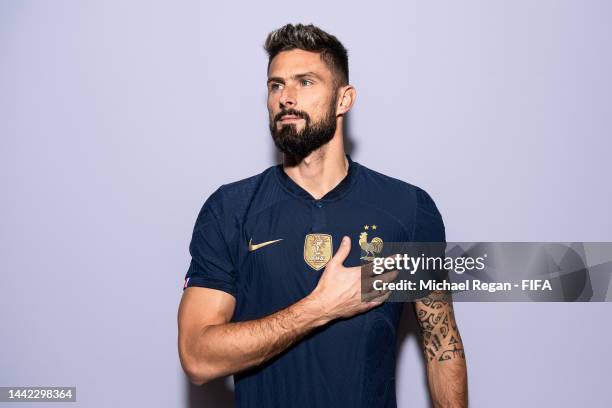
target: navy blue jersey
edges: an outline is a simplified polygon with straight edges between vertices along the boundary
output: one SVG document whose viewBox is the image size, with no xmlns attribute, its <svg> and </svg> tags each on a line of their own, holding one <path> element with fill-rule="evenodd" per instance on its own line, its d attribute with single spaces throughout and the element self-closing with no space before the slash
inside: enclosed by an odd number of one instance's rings
<svg viewBox="0 0 612 408">
<path fill-rule="evenodd" d="M 354 161 L 347 155 L 349 166 L 348 175 L 321 199 L 315 199 L 288 176 L 281 165 L 273 166 L 258 175 L 222 186 L 207 199 L 198 215 L 189 249 L 192 257 L 183 287 L 198 286 L 225 291 L 236 298 L 236 308 L 232 321 L 244 321 L 264 317 L 290 305 L 310 294 L 317 284 L 327 261 L 335 254 L 344 234 L 351 237 L 351 251 L 344 264 L 348 267 L 361 265 L 362 248 L 376 249 L 379 242 L 444 242 L 445 230 L 441 216 L 430 196 L 421 188 L 374 171 Z M 404 303 L 387 303 L 352 318 L 334 321 L 316 330 L 278 356 L 259 366 L 234 376 L 236 407 L 395 407 L 396 334 Z"/>
</svg>

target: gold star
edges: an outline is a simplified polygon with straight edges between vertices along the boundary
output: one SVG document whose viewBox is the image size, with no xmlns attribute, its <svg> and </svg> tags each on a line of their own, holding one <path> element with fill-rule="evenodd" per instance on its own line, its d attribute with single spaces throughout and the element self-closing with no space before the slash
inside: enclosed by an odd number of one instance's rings
<svg viewBox="0 0 612 408">
<path fill-rule="evenodd" d="M 375 229 L 373 230 L 377 229 L 377 226 L 376 225 L 372 225 L 372 229 Z"/>
<path fill-rule="evenodd" d="M 367 225 L 365 225 L 364 228 L 366 230 L 368 230 L 369 226 Z"/>
</svg>

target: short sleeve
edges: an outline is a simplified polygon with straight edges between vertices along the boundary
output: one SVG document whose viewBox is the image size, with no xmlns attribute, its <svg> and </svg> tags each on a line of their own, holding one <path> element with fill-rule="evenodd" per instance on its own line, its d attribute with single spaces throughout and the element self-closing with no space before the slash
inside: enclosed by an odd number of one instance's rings
<svg viewBox="0 0 612 408">
<path fill-rule="evenodd" d="M 228 245 L 223 235 L 218 217 L 213 210 L 214 193 L 206 202 L 202 208 L 197 218 L 189 248 L 191 259 L 190 265 L 186 274 L 183 289 L 194 286 L 222 290 L 236 297 L 235 269 L 230 254 Z"/>
<path fill-rule="evenodd" d="M 444 223 L 441 215 L 433 200 L 428 193 L 418 187 L 416 200 L 417 202 L 415 214 L 413 237 L 412 242 L 446 242 L 445 229 Z"/>
<path fill-rule="evenodd" d="M 419 188 L 417 191 L 417 204 L 415 214 L 413 237 L 413 242 L 422 243 L 417 245 L 419 253 L 423 253 L 428 257 L 445 258 L 446 244 L 445 228 L 442 217 L 433 200 L 428 193 Z M 441 281 L 448 280 L 448 270 L 442 264 L 434 263 L 433 266 L 425 270 L 420 274 L 418 273 L 414 275 L 416 279 Z M 422 290 L 412 294 L 417 299 L 428 295 L 432 290 Z"/>
</svg>

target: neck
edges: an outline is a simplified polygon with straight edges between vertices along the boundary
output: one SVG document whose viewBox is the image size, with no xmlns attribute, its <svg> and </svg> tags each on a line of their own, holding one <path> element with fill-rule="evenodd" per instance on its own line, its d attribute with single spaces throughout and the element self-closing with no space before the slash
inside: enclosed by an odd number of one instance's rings
<svg viewBox="0 0 612 408">
<path fill-rule="evenodd" d="M 314 151 L 308 156 L 298 163 L 292 163 L 284 156 L 283 165 L 285 173 L 297 184 L 305 190 L 316 199 L 321 198 L 335 187 L 345 178 L 348 173 L 349 163 L 345 156 L 342 133 L 338 131 L 329 143 Z"/>
</svg>

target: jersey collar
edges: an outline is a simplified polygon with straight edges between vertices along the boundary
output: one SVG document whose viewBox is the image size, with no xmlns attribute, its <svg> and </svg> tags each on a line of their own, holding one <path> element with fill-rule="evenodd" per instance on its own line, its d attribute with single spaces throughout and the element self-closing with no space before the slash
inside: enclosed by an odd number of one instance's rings
<svg viewBox="0 0 612 408">
<path fill-rule="evenodd" d="M 290 193 L 300 198 L 312 201 L 334 201 L 342 197 L 352 188 L 355 183 L 359 167 L 359 163 L 353 161 L 349 154 L 345 154 L 349 164 L 348 174 L 343 178 L 339 184 L 321 198 L 322 199 L 317 200 L 288 176 L 284 171 L 282 163 L 275 166 L 275 172 L 282 187 Z"/>
</svg>

